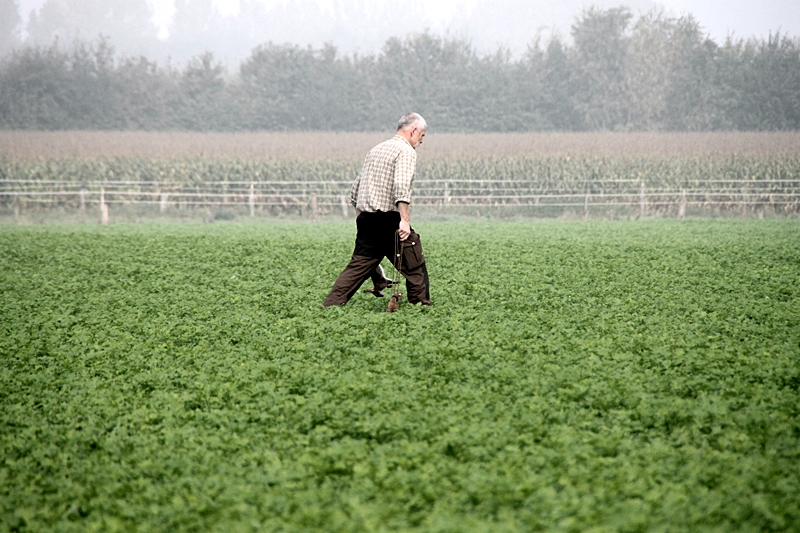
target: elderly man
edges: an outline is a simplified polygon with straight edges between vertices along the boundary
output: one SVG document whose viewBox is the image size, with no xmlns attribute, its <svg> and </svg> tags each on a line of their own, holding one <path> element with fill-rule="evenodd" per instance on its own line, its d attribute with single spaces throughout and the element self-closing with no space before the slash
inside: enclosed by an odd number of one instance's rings
<svg viewBox="0 0 800 533">
<path fill-rule="evenodd" d="M 427 127 L 425 120 L 418 114 L 410 113 L 400 118 L 395 137 L 375 146 L 368 154 L 361 170 L 352 187 L 350 199 L 356 210 L 357 233 L 355 247 L 351 260 L 335 282 L 331 291 L 323 303 L 323 307 L 344 304 L 352 297 L 361 285 L 376 269 L 384 257 L 390 258 L 393 264 L 400 267 L 400 273 L 406 278 L 407 298 L 413 304 L 431 305 L 428 274 L 419 237 L 410 226 L 410 201 L 416 163 L 416 147 L 422 143 Z"/>
</svg>

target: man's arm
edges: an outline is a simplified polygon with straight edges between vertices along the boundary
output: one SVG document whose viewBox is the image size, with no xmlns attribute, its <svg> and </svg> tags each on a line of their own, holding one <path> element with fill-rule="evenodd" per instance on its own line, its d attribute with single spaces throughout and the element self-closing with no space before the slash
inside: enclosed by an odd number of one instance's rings
<svg viewBox="0 0 800 533">
<path fill-rule="evenodd" d="M 400 214 L 401 219 L 399 227 L 400 235 L 401 240 L 406 240 L 410 234 L 411 229 L 410 226 L 410 207 L 408 203 L 402 201 L 397 203 L 397 208 Z"/>
<path fill-rule="evenodd" d="M 361 174 L 359 174 L 354 181 L 351 187 L 350 196 L 350 202 L 353 207 L 356 208 L 356 212 L 357 216 L 361 213 L 356 207 L 357 205 L 358 193 L 360 185 Z"/>
</svg>

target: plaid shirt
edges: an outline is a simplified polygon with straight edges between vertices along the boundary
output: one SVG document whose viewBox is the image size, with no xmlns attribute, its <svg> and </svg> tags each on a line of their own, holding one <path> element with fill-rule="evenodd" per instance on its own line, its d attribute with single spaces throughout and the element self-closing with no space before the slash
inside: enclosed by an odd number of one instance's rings
<svg viewBox="0 0 800 533">
<path fill-rule="evenodd" d="M 368 212 L 383 211 L 397 211 L 396 204 L 400 202 L 410 203 L 411 194 L 416 164 L 416 152 L 407 140 L 396 134 L 393 138 L 377 145 L 368 154 L 365 160 L 360 173 L 352 185 L 350 196 L 351 204 L 359 210 Z"/>
</svg>

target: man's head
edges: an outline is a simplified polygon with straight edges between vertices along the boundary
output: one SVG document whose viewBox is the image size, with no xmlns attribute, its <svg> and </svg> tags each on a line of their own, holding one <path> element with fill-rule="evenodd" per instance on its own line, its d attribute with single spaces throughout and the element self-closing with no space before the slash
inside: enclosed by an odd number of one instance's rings
<svg viewBox="0 0 800 533">
<path fill-rule="evenodd" d="M 414 149 L 420 144 L 421 144 L 426 132 L 427 126 L 426 122 L 423 117 L 416 113 L 408 113 L 402 117 L 398 123 L 397 129 L 397 133 L 406 139 Z"/>
</svg>

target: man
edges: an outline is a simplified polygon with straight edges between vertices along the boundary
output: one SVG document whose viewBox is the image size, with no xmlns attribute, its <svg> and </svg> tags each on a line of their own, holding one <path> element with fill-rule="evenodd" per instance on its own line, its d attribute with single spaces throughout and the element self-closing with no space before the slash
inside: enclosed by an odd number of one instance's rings
<svg viewBox="0 0 800 533">
<path fill-rule="evenodd" d="M 422 143 L 427 127 L 425 120 L 417 113 L 409 113 L 400 119 L 395 137 L 377 145 L 368 153 L 361 170 L 351 189 L 350 200 L 356 211 L 357 234 L 354 252 L 349 263 L 336 280 L 331 291 L 323 303 L 323 307 L 345 304 L 352 297 L 364 281 L 371 276 L 385 256 L 395 264 L 400 266 L 400 273 L 405 277 L 408 301 L 413 304 L 432 305 L 430 299 L 428 273 L 419 237 L 410 226 L 410 202 L 416 163 L 416 147 Z M 396 256 L 396 251 L 401 252 L 401 258 Z"/>
</svg>

